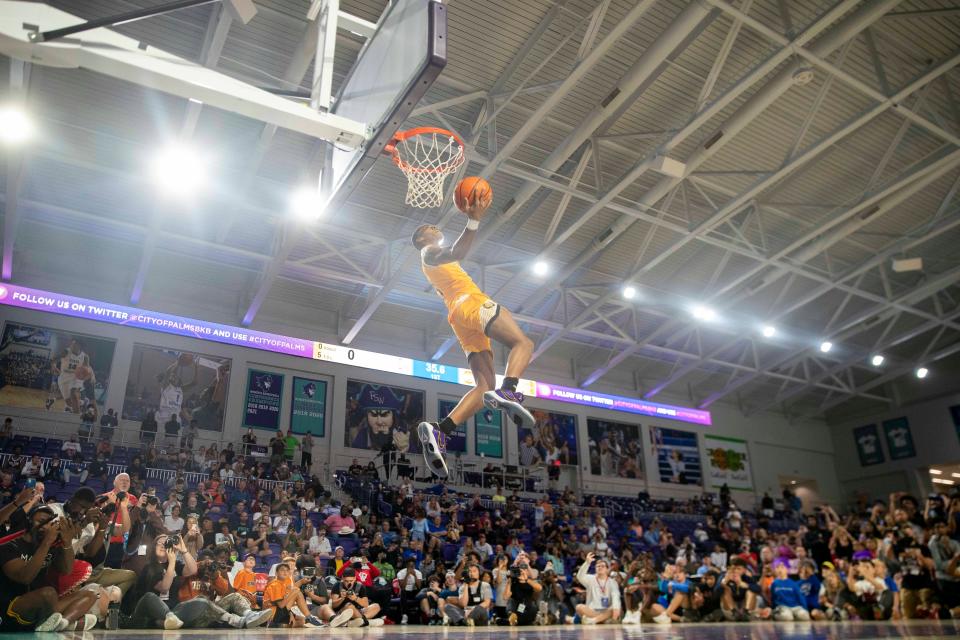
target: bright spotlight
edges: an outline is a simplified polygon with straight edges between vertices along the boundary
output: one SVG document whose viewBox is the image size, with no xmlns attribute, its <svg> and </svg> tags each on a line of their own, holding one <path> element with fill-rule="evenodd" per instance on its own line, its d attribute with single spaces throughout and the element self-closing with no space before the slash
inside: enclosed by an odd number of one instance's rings
<svg viewBox="0 0 960 640">
<path fill-rule="evenodd" d="M 822 353 L 828 353 L 833 349 L 833 345 L 830 341 L 825 341 L 821 343 L 819 348 Z"/>
<path fill-rule="evenodd" d="M 152 175 L 158 187 L 164 190 L 165 194 L 180 196 L 191 196 L 200 188 L 207 178 L 207 168 L 205 159 L 194 149 L 179 145 L 173 145 L 163 149 L 155 158 L 152 167 Z"/>
<path fill-rule="evenodd" d="M 691 311 L 692 315 L 698 320 L 710 322 L 716 318 L 716 314 L 714 310 L 708 307 L 697 305 Z"/>
<path fill-rule="evenodd" d="M 926 378 L 929 373 L 928 369 L 924 367 L 920 367 L 916 370 L 915 374 L 917 378 L 922 379 Z"/>
<path fill-rule="evenodd" d="M 315 220 L 324 214 L 325 204 L 316 188 L 305 187 L 295 191 L 290 200 L 290 212 L 296 217 L 300 219 L 310 221 Z"/>
<path fill-rule="evenodd" d="M 549 271 L 549 266 L 547 262 L 542 260 L 537 260 L 534 264 L 532 268 L 535 275 L 540 276 L 545 276 Z"/>
<path fill-rule="evenodd" d="M 770 325 L 766 325 L 762 327 L 762 335 L 767 338 L 771 338 L 775 336 L 777 332 L 775 327 Z"/>
<path fill-rule="evenodd" d="M 23 143 L 31 137 L 33 133 L 33 123 L 21 109 L 11 106 L 0 107 L 0 140 L 5 144 L 15 145 Z"/>
<path fill-rule="evenodd" d="M 871 364 L 876 367 L 881 366 L 885 360 L 884 356 L 880 354 L 875 354 L 871 359 Z"/>
<path fill-rule="evenodd" d="M 636 289 L 632 286 L 625 286 L 622 292 L 623 297 L 628 300 L 635 298 L 636 294 Z"/>
</svg>

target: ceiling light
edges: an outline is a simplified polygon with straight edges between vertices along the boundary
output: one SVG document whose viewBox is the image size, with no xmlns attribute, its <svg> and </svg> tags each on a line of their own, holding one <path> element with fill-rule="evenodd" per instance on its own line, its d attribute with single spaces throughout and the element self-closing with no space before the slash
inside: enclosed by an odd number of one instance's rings
<svg viewBox="0 0 960 640">
<path fill-rule="evenodd" d="M 939 475 L 943 473 L 943 471 L 938 469 L 930 469 L 929 472 L 930 474 L 935 475 Z"/>
<path fill-rule="evenodd" d="M 830 341 L 825 341 L 821 343 L 819 348 L 822 353 L 828 353 L 833 349 L 833 345 Z"/>
<path fill-rule="evenodd" d="M 879 354 L 875 354 L 871 359 L 871 364 L 876 367 L 878 367 L 882 365 L 885 359 L 884 355 Z"/>
<path fill-rule="evenodd" d="M 915 374 L 917 378 L 922 379 L 926 378 L 929 374 L 929 370 L 925 367 L 921 367 L 916 370 Z"/>
<path fill-rule="evenodd" d="M 636 295 L 636 291 L 635 287 L 627 285 L 629 286 L 624 287 L 622 293 L 623 297 L 628 300 L 634 299 Z"/>
<path fill-rule="evenodd" d="M 316 187 L 304 187 L 294 192 L 290 200 L 290 212 L 299 219 L 307 221 L 314 221 L 323 215 L 325 208 L 325 204 Z"/>
<path fill-rule="evenodd" d="M 955 478 L 960 478 L 960 473 L 954 473 L 956 472 L 952 473 L 951 472 L 951 476 Z"/>
<path fill-rule="evenodd" d="M 155 182 L 166 194 L 178 196 L 191 196 L 202 186 L 207 177 L 206 160 L 194 149 L 181 145 L 172 145 L 162 150 L 155 158 L 152 167 L 152 174 Z"/>
<path fill-rule="evenodd" d="M 547 262 L 542 260 L 537 260 L 534 264 L 532 268 L 535 275 L 540 276 L 545 276 L 549 271 L 549 266 Z"/>
<path fill-rule="evenodd" d="M 762 327 L 762 335 L 767 338 L 771 338 L 775 336 L 777 332 L 776 328 L 771 325 L 766 325 Z"/>
<path fill-rule="evenodd" d="M 939 478 L 933 478 L 932 481 L 934 483 L 948 485 L 952 485 L 956 484 L 954 480 Z"/>
<path fill-rule="evenodd" d="M 796 485 L 797 483 L 797 481 L 796 480 L 792 480 L 791 483 L 791 485 Z"/>
<path fill-rule="evenodd" d="M 708 322 L 713 320 L 716 318 L 716 314 L 714 310 L 708 307 L 698 305 L 692 308 L 691 312 L 694 317 L 699 320 Z"/>
<path fill-rule="evenodd" d="M 23 143 L 31 137 L 33 133 L 33 123 L 21 109 L 11 106 L 0 107 L 0 141 L 6 144 L 14 145 Z"/>
</svg>

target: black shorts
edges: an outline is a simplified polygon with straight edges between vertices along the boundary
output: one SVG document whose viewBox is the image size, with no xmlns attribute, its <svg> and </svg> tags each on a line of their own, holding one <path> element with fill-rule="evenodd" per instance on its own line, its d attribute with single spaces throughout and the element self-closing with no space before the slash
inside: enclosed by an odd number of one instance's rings
<svg viewBox="0 0 960 640">
<path fill-rule="evenodd" d="M 277 626 L 289 624 L 291 621 L 291 615 L 289 609 L 277 607 L 275 610 L 275 614 L 271 620 L 271 626 Z"/>
<path fill-rule="evenodd" d="M 0 601 L 0 612 L 2 612 L 2 616 L 0 616 L 0 633 L 19 632 L 25 632 L 32 631 L 41 621 L 28 621 L 20 617 L 16 610 L 17 596 L 11 600 L 7 601 Z"/>
</svg>

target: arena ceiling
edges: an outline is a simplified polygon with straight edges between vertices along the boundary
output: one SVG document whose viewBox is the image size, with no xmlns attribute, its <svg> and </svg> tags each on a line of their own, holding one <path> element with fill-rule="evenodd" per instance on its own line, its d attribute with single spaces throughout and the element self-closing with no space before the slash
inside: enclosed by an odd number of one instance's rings
<svg viewBox="0 0 960 640">
<path fill-rule="evenodd" d="M 960 350 L 960 197 L 960 4 L 943 0 L 522 0 L 450 0 L 449 65 L 407 124 L 451 127 L 469 142 L 468 174 L 489 173 L 496 199 L 467 267 L 488 293 L 515 312 L 536 342 L 535 376 L 603 387 L 655 400 L 690 402 L 702 407 L 731 401 L 747 415 L 774 409 L 795 417 L 820 417 L 839 406 L 878 411 L 897 401 L 894 383 L 924 364 L 934 377 Z M 290 191 L 315 179 L 322 160 L 321 143 L 314 139 L 86 71 L 21 65 L 7 59 L 13 92 L 20 73 L 41 136 L 25 150 L 5 152 L 4 240 L 13 250 L 13 283 L 237 324 L 249 313 L 256 290 L 268 290 L 252 326 L 291 327 L 296 334 L 463 365 L 439 299 L 427 289 L 408 238 L 419 223 L 443 221 L 450 235 L 462 228 L 449 205 L 425 212 L 403 207 L 404 177 L 384 158 L 346 205 L 307 228 L 284 224 Z M 309 91 L 315 35 L 306 0 L 256 0 L 258 15 L 244 26 L 215 4 L 117 27 L 121 33 L 263 87 Z M 145 182 L 143 166 L 162 140 L 179 135 L 211 151 L 217 157 L 217 176 L 205 195 L 186 205 L 160 200 Z M 157 3 L 144 0 L 55 0 L 52 5 L 88 19 Z M 342 30 L 337 43 L 336 76 L 343 79 L 364 39 Z M 341 0 L 341 10 L 375 22 L 385 0 Z M 922 270 L 896 272 L 892 259 L 923 258 Z M 681 178 L 662 173 L 664 158 L 686 163 Z M 695 304 L 710 308 L 717 316 L 708 322 L 689 313 Z M 293 234 L 290 256 L 275 260 L 285 234 Z M 529 269 L 536 259 L 551 269 L 541 278 Z M 626 284 L 637 290 L 632 301 L 621 295 Z"/>
</svg>

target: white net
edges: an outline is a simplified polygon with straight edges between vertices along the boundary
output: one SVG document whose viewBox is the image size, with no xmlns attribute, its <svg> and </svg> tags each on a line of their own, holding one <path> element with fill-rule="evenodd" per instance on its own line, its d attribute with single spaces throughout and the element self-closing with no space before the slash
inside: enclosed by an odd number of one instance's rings
<svg viewBox="0 0 960 640">
<path fill-rule="evenodd" d="M 407 205 L 418 208 L 438 207 L 442 204 L 445 179 L 462 165 L 465 159 L 463 147 L 455 137 L 449 134 L 431 132 L 417 134 L 396 143 L 394 153 L 394 161 L 407 177 L 408 185 L 405 201 Z"/>
</svg>

